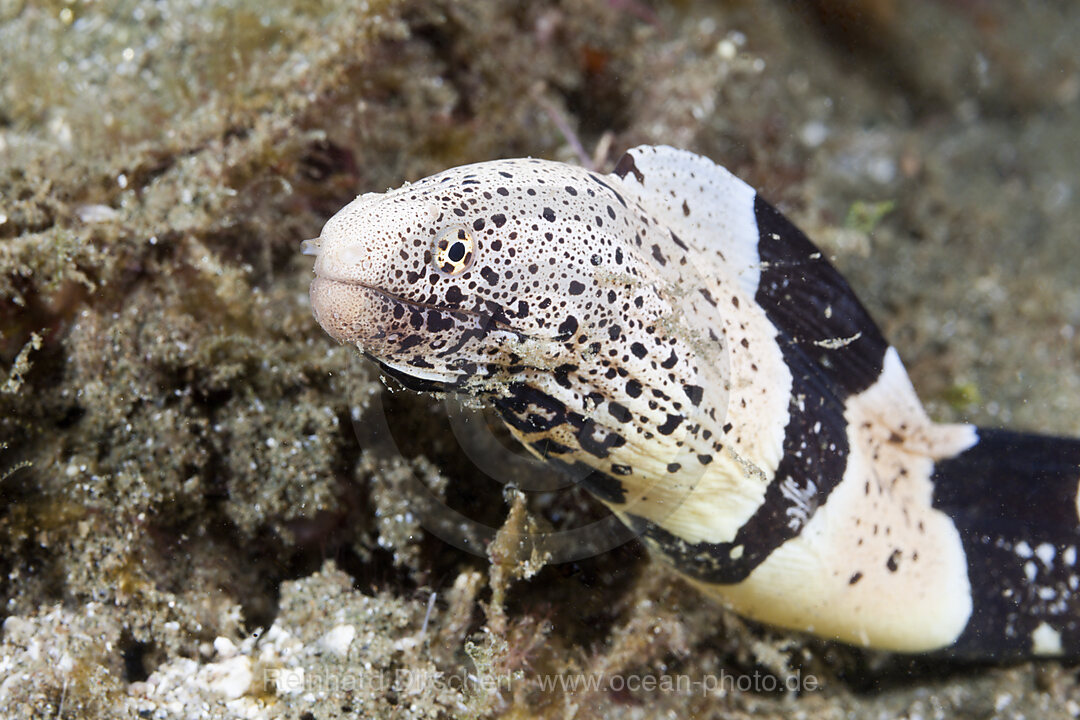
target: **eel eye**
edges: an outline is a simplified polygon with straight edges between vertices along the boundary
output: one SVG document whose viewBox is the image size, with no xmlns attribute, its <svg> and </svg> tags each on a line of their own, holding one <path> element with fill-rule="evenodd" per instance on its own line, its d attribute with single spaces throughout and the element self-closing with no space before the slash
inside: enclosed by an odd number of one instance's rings
<svg viewBox="0 0 1080 720">
<path fill-rule="evenodd" d="M 436 268 L 446 275 L 455 276 L 462 274 L 472 265 L 475 255 L 476 247 L 474 239 L 470 231 L 460 226 L 451 226 L 439 233 L 436 238 L 433 262 Z"/>
</svg>

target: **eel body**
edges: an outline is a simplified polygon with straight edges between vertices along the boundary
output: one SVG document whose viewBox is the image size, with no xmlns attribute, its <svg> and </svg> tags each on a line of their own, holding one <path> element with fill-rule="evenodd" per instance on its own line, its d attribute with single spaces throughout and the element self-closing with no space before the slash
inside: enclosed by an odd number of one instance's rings
<svg viewBox="0 0 1080 720">
<path fill-rule="evenodd" d="M 746 617 L 858 645 L 904 652 L 947 651 L 959 657 L 996 659 L 1080 654 L 1079 527 L 1080 441 L 933 422 L 927 417 L 897 356 L 839 273 L 804 235 L 746 184 L 706 158 L 673 148 L 644 146 L 629 150 L 611 175 L 537 159 L 500 160 L 455 168 L 392 191 L 362 195 L 331 218 L 305 251 L 316 256 L 311 296 L 315 318 L 332 337 L 353 344 L 409 388 L 461 393 L 496 407 L 513 434 L 533 453 L 557 466 L 589 470 L 582 484 L 676 569 Z"/>
</svg>

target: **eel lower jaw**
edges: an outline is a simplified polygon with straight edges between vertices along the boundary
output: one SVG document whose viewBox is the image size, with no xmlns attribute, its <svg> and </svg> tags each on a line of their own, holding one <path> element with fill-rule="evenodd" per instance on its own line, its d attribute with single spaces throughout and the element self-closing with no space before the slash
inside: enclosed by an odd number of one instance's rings
<svg viewBox="0 0 1080 720">
<path fill-rule="evenodd" d="M 425 373 L 415 368 L 391 364 L 365 352 L 365 356 L 374 361 L 387 376 L 392 378 L 404 388 L 417 392 L 451 392 L 460 385 L 461 378 L 454 376 L 445 376 L 441 374 Z"/>
<path fill-rule="evenodd" d="M 340 342 L 354 345 L 367 357 L 377 363 L 387 376 L 391 377 L 408 389 L 424 392 L 436 392 L 449 391 L 461 384 L 463 375 L 441 368 L 423 368 L 396 361 L 388 350 L 395 342 L 395 332 L 387 327 L 386 322 L 388 301 L 425 309 L 427 306 L 407 300 L 356 281 L 331 279 L 316 275 L 310 286 L 310 298 L 313 315 L 323 330 Z"/>
<path fill-rule="evenodd" d="M 382 296 L 378 291 L 363 284 L 330 279 L 316 275 L 310 286 L 309 293 L 312 310 L 316 320 L 326 332 L 340 342 L 356 344 L 363 350 L 365 341 L 378 337 L 380 331 L 377 308 Z"/>
<path fill-rule="evenodd" d="M 552 340 L 532 337 L 482 312 L 467 310 L 450 310 L 412 301 L 352 279 L 344 280 L 328 278 L 317 274 L 310 285 L 310 297 L 313 314 L 324 330 L 340 342 L 354 345 L 366 356 L 378 363 L 385 373 L 409 389 L 425 392 L 444 392 L 462 388 L 471 378 L 478 379 L 478 375 L 461 372 L 441 362 L 436 362 L 437 367 L 421 367 L 394 356 L 393 348 L 397 332 L 388 326 L 388 304 L 402 304 L 424 312 L 435 311 L 470 317 L 477 327 L 462 330 L 462 337 L 483 337 L 493 330 L 507 333 L 503 342 L 533 343 L 535 347 L 547 346 Z"/>
</svg>

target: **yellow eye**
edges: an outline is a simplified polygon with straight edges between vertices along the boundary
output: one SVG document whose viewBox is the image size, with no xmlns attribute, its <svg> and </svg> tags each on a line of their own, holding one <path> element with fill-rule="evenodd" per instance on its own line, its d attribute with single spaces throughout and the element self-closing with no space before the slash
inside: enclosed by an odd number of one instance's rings
<svg viewBox="0 0 1080 720">
<path fill-rule="evenodd" d="M 448 275 L 453 276 L 459 275 L 466 271 L 472 264 L 475 254 L 476 246 L 471 232 L 464 227 L 453 226 L 443 230 L 436 238 L 433 262 L 436 268 Z"/>
</svg>

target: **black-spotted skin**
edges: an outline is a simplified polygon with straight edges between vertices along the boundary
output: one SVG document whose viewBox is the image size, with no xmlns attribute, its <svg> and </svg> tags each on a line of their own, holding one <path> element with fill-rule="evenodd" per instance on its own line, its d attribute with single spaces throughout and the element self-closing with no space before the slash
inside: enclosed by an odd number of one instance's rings
<svg viewBox="0 0 1080 720">
<path fill-rule="evenodd" d="M 618 179 L 559 164 L 533 160 L 513 160 L 455 169 L 384 195 L 364 195 L 332 219 L 322 231 L 311 300 L 318 320 L 334 337 L 356 343 L 397 377 L 410 376 L 427 388 L 452 388 L 488 399 L 502 412 L 512 431 L 531 449 L 542 441 L 548 459 L 586 463 L 611 480 L 605 499 L 626 498 L 618 505 L 659 521 L 711 528 L 713 510 L 695 505 L 673 518 L 690 487 L 714 482 L 706 472 L 723 451 L 724 425 L 702 399 L 708 384 L 713 398 L 725 396 L 730 382 L 726 367 L 714 367 L 730 336 L 748 344 L 756 328 L 737 318 L 724 318 L 672 234 L 612 186 Z M 470 230 L 477 251 L 472 267 L 451 277 L 431 255 L 431 244 L 456 225 Z M 784 396 L 765 392 L 767 379 L 785 371 L 778 358 L 739 389 L 744 414 L 782 409 Z M 753 456 L 760 434 L 751 427 L 732 441 Z M 779 442 L 775 442 L 770 461 L 779 462 Z M 732 503 L 749 504 L 744 497 L 732 496 Z M 713 293 L 728 295 L 713 281 Z"/>
<path fill-rule="evenodd" d="M 582 483 L 674 566 L 738 611 L 759 620 L 861 645 L 910 652 L 948 649 L 972 657 L 1078 653 L 1076 585 L 1078 442 L 993 433 L 966 425 L 934 425 L 926 416 L 900 362 L 840 275 L 805 236 L 749 187 L 706 158 L 670 148 L 642 146 L 627 153 L 610 176 L 544 160 L 503 160 L 455 168 L 387 193 L 363 195 L 333 217 L 307 251 L 317 255 L 311 297 L 316 318 L 333 337 L 354 344 L 409 388 L 460 392 L 497 407 L 511 431 L 537 456 L 588 478 Z M 996 483 L 1011 487 L 1001 497 L 1014 501 L 1033 480 L 1073 502 L 1048 527 L 1034 528 L 1039 512 L 996 512 L 984 499 Z"/>
</svg>

